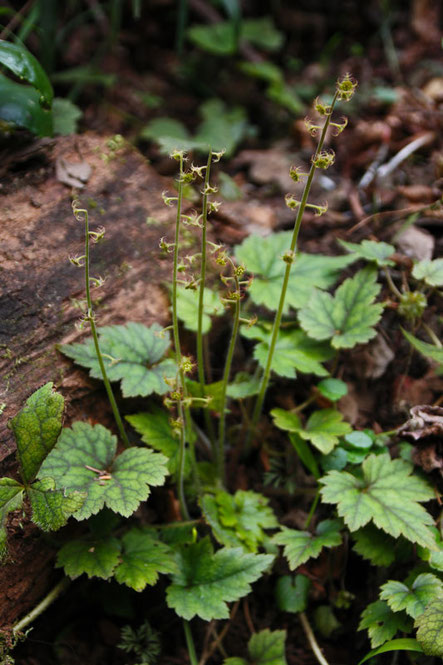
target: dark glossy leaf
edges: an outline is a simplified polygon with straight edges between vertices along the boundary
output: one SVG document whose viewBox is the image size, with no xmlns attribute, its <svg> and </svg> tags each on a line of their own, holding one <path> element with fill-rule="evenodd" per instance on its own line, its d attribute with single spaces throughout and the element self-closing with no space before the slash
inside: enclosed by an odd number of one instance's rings
<svg viewBox="0 0 443 665">
<path fill-rule="evenodd" d="M 30 83 L 39 93 L 39 104 L 50 107 L 53 99 L 53 92 L 51 84 L 45 72 L 40 64 L 37 60 L 23 45 L 0 40 L 0 63 L 20 79 Z"/>
</svg>

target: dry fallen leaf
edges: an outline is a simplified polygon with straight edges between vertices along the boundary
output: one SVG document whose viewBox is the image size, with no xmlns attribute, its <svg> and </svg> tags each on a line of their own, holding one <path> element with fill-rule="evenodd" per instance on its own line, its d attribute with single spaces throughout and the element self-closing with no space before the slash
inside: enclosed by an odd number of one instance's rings
<svg viewBox="0 0 443 665">
<path fill-rule="evenodd" d="M 84 187 L 90 177 L 92 170 L 91 166 L 86 161 L 78 162 L 69 162 L 62 157 L 59 157 L 56 162 L 56 176 L 59 181 L 71 187 L 75 187 L 80 189 Z"/>
</svg>

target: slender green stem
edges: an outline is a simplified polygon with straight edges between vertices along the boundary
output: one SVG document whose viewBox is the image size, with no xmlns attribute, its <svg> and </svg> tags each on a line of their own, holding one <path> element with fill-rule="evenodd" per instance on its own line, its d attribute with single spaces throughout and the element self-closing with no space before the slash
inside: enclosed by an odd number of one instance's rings
<svg viewBox="0 0 443 665">
<path fill-rule="evenodd" d="M 183 399 L 187 397 L 187 393 L 183 368 L 179 330 L 177 304 L 177 290 L 178 258 L 180 234 L 180 227 L 183 196 L 183 176 L 184 156 L 180 153 L 179 162 L 179 169 L 178 192 L 173 265 L 172 296 L 172 322 L 174 344 L 179 383 L 178 388 L 182 395 Z M 186 502 L 184 491 L 184 477 L 186 442 L 187 434 L 189 430 L 190 422 L 188 410 L 183 408 L 183 404 L 180 399 L 178 402 L 178 417 L 181 424 L 180 432 L 179 453 L 179 460 L 177 474 L 177 485 L 178 497 L 183 518 L 189 520 L 189 513 Z"/>
<path fill-rule="evenodd" d="M 201 261 L 199 290 L 197 332 L 196 346 L 197 356 L 198 377 L 200 386 L 200 395 L 204 398 L 205 390 L 205 373 L 204 350 L 203 333 L 204 293 L 206 278 L 207 254 L 207 234 L 208 212 L 208 203 L 210 180 L 210 173 L 212 157 L 212 150 L 210 149 L 208 155 L 203 188 L 202 209 Z M 212 446 L 214 446 L 215 434 L 209 410 L 205 407 L 204 415 L 207 433 L 211 441 Z"/>
<path fill-rule="evenodd" d="M 224 454 L 225 434 L 226 412 L 226 394 L 238 332 L 240 321 L 240 299 L 241 295 L 238 275 L 236 274 L 234 262 L 228 257 L 233 269 L 234 275 L 235 291 L 233 292 L 234 308 L 233 324 L 230 341 L 226 358 L 222 382 L 221 399 L 221 410 L 219 423 L 218 442 L 216 454 L 216 463 L 218 475 L 223 484 L 224 480 Z"/>
<path fill-rule="evenodd" d="M 330 665 L 326 659 L 323 655 L 318 644 L 309 622 L 305 613 L 301 612 L 299 616 L 300 621 L 309 643 L 312 650 L 320 665 Z"/>
<path fill-rule="evenodd" d="M 275 316 L 272 331 L 267 359 L 262 378 L 258 395 L 252 417 L 251 426 L 248 432 L 246 440 L 246 449 L 247 449 L 254 434 L 260 417 L 270 377 L 273 358 L 281 322 L 289 280 L 293 260 L 287 262 L 282 285 L 279 302 Z M 317 148 L 313 158 L 295 221 L 292 236 L 290 248 L 290 252 L 294 253 L 296 246 L 301 225 L 312 183 L 317 168 L 316 163 L 316 159 L 323 147 L 327 132 L 335 105 L 338 98 L 338 92 L 336 92 L 331 104 L 330 112 L 326 117 L 325 123 L 322 129 Z"/>
<path fill-rule="evenodd" d="M 71 581 L 68 577 L 64 577 L 43 599 L 43 600 L 26 615 L 12 627 L 12 632 L 15 633 L 22 631 L 45 611 L 68 587 Z"/>
<path fill-rule="evenodd" d="M 85 318 L 89 323 L 91 329 L 95 351 L 98 362 L 107 394 L 119 433 L 125 447 L 129 447 L 130 444 L 125 431 L 120 413 L 107 374 L 100 348 L 92 301 L 90 283 L 90 242 L 89 221 L 88 210 L 77 208 L 74 201 L 73 208 L 76 219 L 80 220 L 83 213 L 85 226 L 85 255 L 84 260 L 85 280 L 85 284 L 87 307 L 87 312 Z"/>
<path fill-rule="evenodd" d="M 393 293 L 398 299 L 402 299 L 402 294 L 396 286 L 392 279 L 392 277 L 388 267 L 386 266 L 384 270 L 386 276 L 387 282 L 390 288 Z"/>
<path fill-rule="evenodd" d="M 433 342 L 436 347 L 441 348 L 442 348 L 442 343 L 438 337 L 435 333 L 426 323 L 422 321 L 422 325 Z"/>
<path fill-rule="evenodd" d="M 316 509 L 320 499 L 320 491 L 318 490 L 311 505 L 311 507 L 309 513 L 305 522 L 304 529 L 307 529 L 309 526 Z"/>
<path fill-rule="evenodd" d="M 183 619 L 183 624 L 188 652 L 191 665 L 198 665 L 198 661 L 197 657 L 193 638 L 189 622 Z"/>
</svg>

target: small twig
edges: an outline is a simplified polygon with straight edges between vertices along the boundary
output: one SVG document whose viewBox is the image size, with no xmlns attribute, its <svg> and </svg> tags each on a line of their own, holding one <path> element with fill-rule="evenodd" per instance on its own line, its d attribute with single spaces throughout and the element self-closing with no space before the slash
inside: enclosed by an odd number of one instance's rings
<svg viewBox="0 0 443 665">
<path fill-rule="evenodd" d="M 215 633 L 216 638 L 208 649 L 206 643 L 199 665 L 205 665 L 208 659 L 212 656 L 213 652 L 217 649 L 221 650 L 222 646 L 222 642 L 230 628 L 233 620 L 237 612 L 240 602 L 241 601 L 237 601 L 233 606 L 229 619 L 226 623 L 219 635 L 216 634 L 215 628 L 215 624 L 212 625 L 208 631 L 207 636 L 209 640 L 210 633 Z M 221 654 L 225 656 L 226 658 L 226 654 Z"/>
<path fill-rule="evenodd" d="M 366 171 L 360 180 L 358 184 L 358 188 L 363 189 L 369 186 L 377 175 L 377 171 L 387 156 L 389 150 L 389 146 L 387 142 L 383 142 L 380 146 L 377 152 L 375 159 L 371 163 Z"/>
<path fill-rule="evenodd" d="M 326 659 L 323 655 L 317 642 L 309 622 L 305 613 L 301 612 L 299 615 L 299 618 L 302 625 L 304 631 L 309 642 L 310 646 L 320 665 L 330 665 Z"/>
<path fill-rule="evenodd" d="M 345 232 L 345 235 L 350 235 L 355 231 L 373 221 L 378 221 L 392 218 L 393 222 L 397 217 L 402 218 L 406 215 L 411 214 L 420 213 L 430 209 L 440 204 L 440 199 L 438 199 L 429 204 L 424 205 L 426 206 L 414 207 L 409 207 L 396 210 L 390 210 L 382 212 L 378 212 L 370 215 L 361 220 L 356 224 Z"/>
<path fill-rule="evenodd" d="M 64 577 L 46 596 L 39 604 L 19 621 L 12 627 L 12 632 L 15 633 L 23 631 L 23 630 L 43 613 L 67 588 L 70 584 L 71 580 L 67 577 Z"/>
<path fill-rule="evenodd" d="M 247 600 L 246 597 L 243 601 L 243 605 L 245 620 L 252 635 L 256 632 L 253 624 L 249 608 L 249 605 Z"/>
<path fill-rule="evenodd" d="M 3 29 L 0 34 L 0 39 L 6 39 L 13 31 L 17 25 L 23 17 L 23 14 L 27 13 L 27 11 L 31 8 L 34 3 L 34 0 L 28 0 L 21 9 L 17 11 L 7 25 Z"/>
<path fill-rule="evenodd" d="M 393 158 L 383 165 L 377 170 L 376 177 L 381 179 L 384 178 L 392 172 L 405 160 L 418 149 L 433 141 L 435 137 L 435 132 L 427 132 L 412 141 L 402 148 Z"/>
</svg>

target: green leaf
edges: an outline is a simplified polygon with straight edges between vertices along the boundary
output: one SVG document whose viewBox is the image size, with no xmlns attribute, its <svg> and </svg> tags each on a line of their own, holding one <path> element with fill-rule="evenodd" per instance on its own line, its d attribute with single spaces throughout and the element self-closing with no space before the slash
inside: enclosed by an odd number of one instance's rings
<svg viewBox="0 0 443 665">
<path fill-rule="evenodd" d="M 276 599 L 279 610 L 293 613 L 304 612 L 307 606 L 308 595 L 311 584 L 309 578 L 302 574 L 298 574 L 294 576 L 287 575 L 278 578 L 276 586 Z"/>
<path fill-rule="evenodd" d="M 418 628 L 416 637 L 425 654 L 431 656 L 443 657 L 443 597 L 440 597 L 432 601 L 423 613 L 415 621 L 415 628 Z"/>
<path fill-rule="evenodd" d="M 17 126 L 23 127 L 39 137 L 48 136 L 52 136 L 53 132 L 52 112 L 42 107 L 40 103 L 40 96 L 38 92 L 30 86 L 23 85 L 9 79 L 0 73 L 0 119 Z"/>
<path fill-rule="evenodd" d="M 281 232 L 272 234 L 266 237 L 252 235 L 245 239 L 242 244 L 236 247 L 235 254 L 237 261 L 245 265 L 248 272 L 254 274 L 254 279 L 248 291 L 251 298 L 256 305 L 265 306 L 272 311 L 277 310 L 286 264 L 281 257 L 290 248 L 292 232 Z M 337 281 L 341 270 L 356 259 L 352 256 L 331 257 L 298 253 L 291 269 L 283 313 L 287 314 L 290 308 L 299 308 L 307 305 L 314 287 L 325 289 L 330 287 Z"/>
<path fill-rule="evenodd" d="M 144 127 L 140 133 L 140 138 L 154 141 L 158 143 L 162 152 L 169 154 L 175 149 L 188 151 L 194 148 L 194 142 L 184 125 L 179 121 L 172 118 L 162 117 L 153 119 Z"/>
<path fill-rule="evenodd" d="M 83 114 L 79 107 L 70 100 L 66 98 L 55 98 L 54 100 L 52 109 L 53 113 L 53 127 L 55 135 L 65 135 L 76 134 L 78 127 L 78 122 Z"/>
<path fill-rule="evenodd" d="M 57 567 L 63 567 L 66 575 L 74 579 L 85 573 L 89 578 L 94 577 L 98 577 L 104 579 L 109 579 L 113 574 L 116 567 L 120 561 L 121 545 L 118 539 L 111 536 L 97 538 L 90 537 L 85 539 L 71 540 L 61 547 L 57 556 Z"/>
<path fill-rule="evenodd" d="M 283 82 L 284 80 L 282 69 L 275 64 L 267 60 L 254 62 L 246 61 L 239 63 L 239 69 L 249 76 L 263 80 L 269 83 L 279 84 Z"/>
<path fill-rule="evenodd" d="M 260 385 L 260 381 L 258 377 L 254 377 L 245 372 L 240 372 L 236 374 L 233 383 L 229 384 L 226 392 L 228 396 L 234 399 L 244 399 L 258 394 Z"/>
<path fill-rule="evenodd" d="M 126 416 L 126 419 L 142 437 L 142 441 L 156 450 L 164 454 L 168 459 L 168 470 L 170 474 L 175 474 L 178 470 L 180 449 L 178 438 L 174 434 L 170 422 L 170 416 L 165 410 L 159 407 L 152 406 L 150 412 L 145 412 Z M 185 476 L 187 476 L 190 470 L 190 461 L 188 456 L 186 456 L 185 463 Z"/>
<path fill-rule="evenodd" d="M 379 528 L 396 538 L 401 535 L 410 541 L 432 549 L 436 547 L 432 533 L 427 526 L 434 523 L 433 519 L 419 503 L 433 498 L 434 494 L 432 487 L 424 480 L 416 475 L 411 475 L 413 467 L 401 459 L 391 460 L 388 454 L 376 455 L 371 454 L 362 463 L 363 479 L 358 478 L 345 471 L 331 471 L 319 481 L 324 485 L 321 491 L 324 503 L 337 504 L 338 514 L 343 517 L 350 530 L 355 531 L 371 521 Z"/>
<path fill-rule="evenodd" d="M 270 555 L 246 553 L 240 548 L 223 548 L 214 554 L 210 539 L 206 538 L 198 542 L 183 548 L 177 552 L 178 573 L 172 575 L 172 583 L 167 589 L 167 603 L 180 617 L 189 620 L 197 615 L 207 621 L 214 619 L 225 619 L 229 617 L 228 602 L 235 601 L 249 593 L 251 583 L 257 580 L 272 562 L 274 557 Z"/>
<path fill-rule="evenodd" d="M 4 66 L 20 79 L 28 82 L 39 92 L 39 105 L 50 107 L 53 99 L 53 92 L 51 84 L 45 72 L 40 64 L 34 56 L 26 49 L 24 45 L 0 40 L 0 64 Z"/>
<path fill-rule="evenodd" d="M 87 492 L 87 497 L 83 505 L 74 515 L 76 519 L 83 520 L 100 511 L 105 505 L 113 511 L 127 517 L 133 513 L 142 501 L 146 500 L 150 493 L 150 486 L 162 485 L 167 472 L 166 466 L 167 458 L 160 454 L 144 448 L 128 448 L 115 458 L 117 439 L 107 429 L 100 425 L 92 426 L 87 423 L 75 422 L 72 427 L 63 429 L 56 446 L 46 459 L 39 472 L 39 478 L 50 477 L 54 479 L 57 489 L 65 489 L 69 492 L 76 491 Z"/>
<path fill-rule="evenodd" d="M 285 647 L 286 631 L 282 630 L 272 631 L 266 629 L 253 634 L 248 643 L 249 658 L 248 661 L 242 658 L 234 657 L 228 658 L 223 661 L 223 665 L 287 665 L 285 654 Z"/>
<path fill-rule="evenodd" d="M 290 378 L 296 378 L 296 370 L 305 373 L 311 373 L 321 376 L 328 376 L 328 371 L 320 364 L 332 357 L 334 353 L 328 344 L 317 342 L 311 339 L 301 330 L 284 330 L 279 331 L 273 357 L 271 368 L 276 374 Z M 271 335 L 271 331 L 266 330 L 258 324 L 251 327 L 242 326 L 241 333 L 245 338 L 261 340 L 254 348 L 253 356 L 263 368 L 266 365 Z"/>
<path fill-rule="evenodd" d="M 248 649 L 250 656 L 251 663 L 255 665 L 286 665 L 285 650 L 286 631 L 282 630 L 271 631 L 266 629 L 253 634 L 248 643 Z"/>
<path fill-rule="evenodd" d="M 226 157 L 231 156 L 237 146 L 247 133 L 248 127 L 247 115 L 245 109 L 241 107 L 228 108 L 221 99 L 209 99 L 202 104 L 200 108 L 200 112 L 202 116 L 202 121 L 198 127 L 195 137 L 195 141 L 204 148 L 209 146 L 216 151 L 224 150 Z"/>
<path fill-rule="evenodd" d="M 333 378 L 327 378 L 320 381 L 317 385 L 317 389 L 321 395 L 333 402 L 336 402 L 348 393 L 348 389 L 347 384 L 343 381 L 339 379 Z"/>
<path fill-rule="evenodd" d="M 276 51 L 281 48 L 284 38 L 283 33 L 277 30 L 271 18 L 267 16 L 259 18 L 243 20 L 241 24 L 241 38 L 251 43 L 259 48 L 269 51 Z"/>
<path fill-rule="evenodd" d="M 341 413 L 334 409 L 325 409 L 314 411 L 308 420 L 305 428 L 303 428 L 297 415 L 282 409 L 276 408 L 271 411 L 275 425 L 281 429 L 296 433 L 302 438 L 309 441 L 324 454 L 330 453 L 339 441 L 339 437 L 344 435 L 352 431 L 351 426 L 347 423 L 343 422 L 343 417 Z"/>
<path fill-rule="evenodd" d="M 341 626 L 341 624 L 336 617 L 332 608 L 330 605 L 319 605 L 314 612 L 314 620 L 316 629 L 318 630 L 323 637 L 328 638 Z"/>
<path fill-rule="evenodd" d="M 400 630 L 406 632 L 410 631 L 409 620 L 401 613 L 395 613 L 391 610 L 386 602 L 379 600 L 368 605 L 362 613 L 358 630 L 367 629 L 371 644 L 374 649 L 389 640 Z"/>
<path fill-rule="evenodd" d="M 389 536 L 375 527 L 371 523 L 363 528 L 356 531 L 352 534 L 355 541 L 353 549 L 359 554 L 370 561 L 373 565 L 386 567 L 392 564 L 395 560 L 395 541 Z"/>
<path fill-rule="evenodd" d="M 363 659 L 359 661 L 358 665 L 362 665 L 363 663 L 377 655 L 388 652 L 395 651 L 411 651 L 423 653 L 423 650 L 416 640 L 412 638 L 401 638 L 393 640 L 386 643 L 382 646 L 369 652 Z"/>
<path fill-rule="evenodd" d="M 377 270 L 369 266 L 358 272 L 353 278 L 346 279 L 333 296 L 317 289 L 313 290 L 308 304 L 299 313 L 300 324 L 311 337 L 318 340 L 324 340 L 329 339 L 334 348 L 350 348 L 359 343 L 366 342 L 375 336 L 376 332 L 373 327 L 380 319 L 383 308 L 382 304 L 373 302 L 380 289 L 380 285 L 376 283 Z"/>
<path fill-rule="evenodd" d="M 428 562 L 428 563 L 431 568 L 440 572 L 443 572 L 443 542 L 439 530 L 431 527 L 431 530 L 434 536 L 435 540 L 436 550 L 430 550 L 426 548 L 417 547 L 417 552 L 421 559 Z"/>
<path fill-rule="evenodd" d="M 233 496 L 221 490 L 214 496 L 207 494 L 202 497 L 201 504 L 204 516 L 212 528 L 214 536 L 221 544 L 232 547 L 241 547 L 247 551 L 256 552 L 259 546 L 263 544 L 265 537 L 264 530 L 276 528 L 278 523 L 272 510 L 268 505 L 269 501 L 262 495 L 252 491 L 238 490 Z"/>
<path fill-rule="evenodd" d="M 426 343 L 418 339 L 411 334 L 404 330 L 402 330 L 403 334 L 415 349 L 427 357 L 433 359 L 438 363 L 443 366 L 443 347 L 439 347 L 431 344 Z"/>
<path fill-rule="evenodd" d="M 388 258 L 395 253 L 395 247 L 387 243 L 367 240 L 363 240 L 360 244 L 353 243 L 338 239 L 339 243 L 349 252 L 354 254 L 359 258 L 375 263 L 379 267 L 396 265 L 394 264 L 396 263 Z"/>
<path fill-rule="evenodd" d="M 344 438 L 346 442 L 349 446 L 353 448 L 367 450 L 372 447 L 373 441 L 369 435 L 362 431 L 355 430 L 350 433 L 345 435 Z"/>
<path fill-rule="evenodd" d="M 197 333 L 198 327 L 198 312 L 199 292 L 182 286 L 178 286 L 177 291 L 177 315 L 184 324 L 187 329 Z M 211 329 L 211 316 L 221 316 L 225 311 L 218 294 L 205 286 L 204 293 L 204 304 L 202 324 L 202 331 L 204 335 Z"/>
<path fill-rule="evenodd" d="M 411 587 L 401 582 L 390 580 L 384 584 L 381 588 L 380 598 L 386 601 L 390 607 L 395 612 L 405 610 L 408 615 L 415 619 L 425 611 L 427 605 L 438 597 L 443 595 L 443 584 L 439 578 L 430 573 L 424 573 L 417 576 Z"/>
<path fill-rule="evenodd" d="M 125 325 L 118 325 L 99 328 L 100 347 L 109 381 L 122 381 L 121 385 L 123 396 L 127 397 L 140 396 L 145 396 L 155 393 L 162 395 L 171 390 L 164 379 L 175 377 L 176 373 L 176 364 L 171 360 L 161 360 L 166 352 L 170 345 L 170 338 L 158 324 L 154 324 L 149 328 L 139 323 L 131 322 Z M 78 343 L 67 345 L 61 345 L 61 351 L 80 365 L 90 369 L 90 376 L 96 378 L 103 379 L 97 358 L 93 341 L 91 339 L 83 343 Z"/>
<path fill-rule="evenodd" d="M 296 452 L 300 459 L 312 475 L 317 479 L 321 476 L 320 471 L 311 447 L 295 432 L 291 432 L 289 435 L 289 439 Z"/>
<path fill-rule="evenodd" d="M 64 400 L 61 395 L 53 391 L 53 383 L 46 384 L 32 394 L 28 399 L 23 409 L 8 423 L 15 436 L 17 447 L 17 455 L 20 466 L 21 475 L 25 484 L 32 483 L 43 461 L 54 446 L 61 430 L 64 405 Z"/>
<path fill-rule="evenodd" d="M 290 569 L 294 570 L 311 558 L 316 558 L 324 547 L 334 547 L 341 544 L 341 537 L 340 533 L 341 525 L 340 521 L 336 520 L 324 520 L 318 524 L 315 534 L 305 531 L 299 531 L 285 527 L 281 527 L 281 531 L 274 536 L 272 540 L 276 544 L 284 546 L 284 555 L 288 560 Z"/>
<path fill-rule="evenodd" d="M 124 534 L 122 541 L 123 549 L 120 562 L 115 571 L 115 578 L 119 583 L 124 584 L 138 591 L 142 591 L 147 585 L 154 585 L 157 581 L 160 573 L 174 573 L 177 569 L 172 549 L 157 539 L 151 528 L 133 528 Z"/>
<path fill-rule="evenodd" d="M 413 277 L 419 280 L 424 280 L 426 284 L 436 287 L 439 287 L 443 286 L 443 258 L 432 260 L 424 259 L 414 264 L 412 272 Z"/>
<path fill-rule="evenodd" d="M 80 492 L 76 491 L 66 495 L 64 490 L 60 489 L 56 489 L 54 480 L 50 478 L 44 478 L 44 479 L 36 481 L 28 488 L 28 495 L 32 509 L 32 521 L 44 531 L 56 530 L 65 525 L 69 517 L 81 508 L 86 498 L 86 492 Z"/>
<path fill-rule="evenodd" d="M 200 48 L 214 55 L 223 56 L 232 55 L 236 52 L 237 46 L 237 42 L 235 32 L 235 28 L 232 22 L 226 22 L 220 21 L 210 25 L 195 25 L 190 27 L 187 31 L 187 35 L 191 42 Z"/>
<path fill-rule="evenodd" d="M 20 509 L 23 503 L 23 486 L 13 479 L 11 478 L 1 478 L 0 481 L 0 560 L 6 555 L 6 543 L 7 539 L 6 524 L 7 515 L 11 512 Z"/>
</svg>

